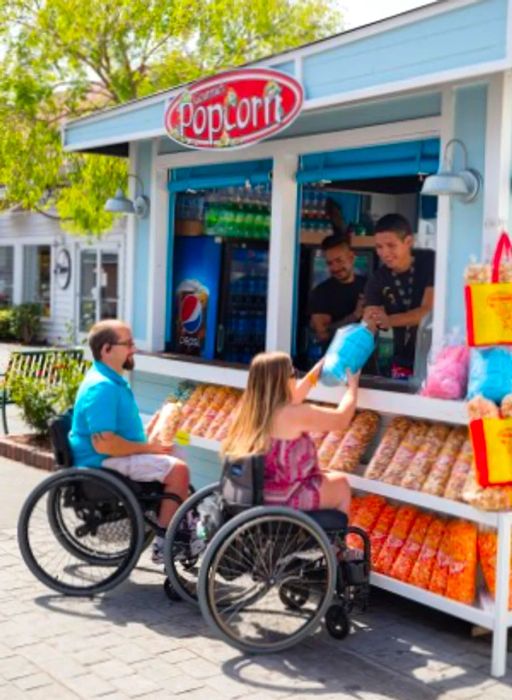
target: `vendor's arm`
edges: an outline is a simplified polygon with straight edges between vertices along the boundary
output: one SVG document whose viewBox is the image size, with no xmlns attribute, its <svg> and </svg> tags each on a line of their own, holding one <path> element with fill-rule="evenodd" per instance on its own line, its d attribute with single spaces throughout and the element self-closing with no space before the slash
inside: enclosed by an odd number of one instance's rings
<svg viewBox="0 0 512 700">
<path fill-rule="evenodd" d="M 170 454 L 171 448 L 163 446 L 159 441 L 155 440 L 144 442 L 131 441 L 125 439 L 113 432 L 107 431 L 93 434 L 91 439 L 94 449 L 100 454 L 112 457 L 119 457 L 137 454 L 146 454 L 150 453 L 157 454 Z"/>
<path fill-rule="evenodd" d="M 421 305 L 418 307 L 402 313 L 387 315 L 382 307 L 373 309 L 370 314 L 376 322 L 378 326 L 384 329 L 391 328 L 418 326 L 424 316 L 425 316 L 433 309 L 434 291 L 434 287 L 427 287 L 424 293 Z"/>
<path fill-rule="evenodd" d="M 310 320 L 311 326 L 317 338 L 321 342 L 325 342 L 329 340 L 332 334 L 333 333 L 329 330 L 332 322 L 332 317 L 330 314 L 322 313 L 313 313 Z"/>
<path fill-rule="evenodd" d="M 364 306 L 364 295 L 359 295 L 357 303 L 355 308 L 353 312 L 347 315 L 338 321 L 330 323 L 328 327 L 331 332 L 350 324 L 360 322 L 363 316 Z"/>
</svg>

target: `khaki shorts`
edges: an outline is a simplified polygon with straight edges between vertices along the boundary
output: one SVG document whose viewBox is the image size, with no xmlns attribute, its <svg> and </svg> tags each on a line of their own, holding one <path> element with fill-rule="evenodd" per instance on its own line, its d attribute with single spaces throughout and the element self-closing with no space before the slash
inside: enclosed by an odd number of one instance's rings
<svg viewBox="0 0 512 700">
<path fill-rule="evenodd" d="M 156 481 L 163 482 L 167 476 L 172 470 L 176 463 L 181 460 L 174 456 L 158 454 L 139 454 L 121 457 L 106 458 L 101 465 L 121 474 L 126 477 L 136 481 L 143 482 Z"/>
</svg>

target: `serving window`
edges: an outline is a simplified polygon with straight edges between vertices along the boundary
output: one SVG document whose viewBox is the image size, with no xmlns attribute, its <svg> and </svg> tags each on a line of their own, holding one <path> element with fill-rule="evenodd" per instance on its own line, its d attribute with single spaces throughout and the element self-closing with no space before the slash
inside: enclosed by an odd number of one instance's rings
<svg viewBox="0 0 512 700">
<path fill-rule="evenodd" d="M 298 218 L 295 326 L 292 353 L 297 366 L 305 370 L 311 367 L 324 353 L 337 328 L 361 319 L 369 300 L 359 301 L 361 295 L 371 296 L 376 280 L 386 275 L 385 256 L 374 235 L 375 223 L 386 214 L 400 214 L 408 220 L 413 230 L 413 254 L 412 275 L 400 272 L 389 276 L 391 280 L 383 290 L 386 306 L 389 296 L 397 298 L 396 305 L 388 307 L 388 314 L 407 310 L 407 304 L 400 306 L 400 285 L 420 285 L 424 274 L 417 268 L 433 265 L 435 242 L 437 208 L 435 198 L 421 197 L 420 192 L 424 175 L 436 171 L 438 166 L 439 141 L 432 139 L 304 156 L 297 178 L 300 186 L 300 214 Z M 417 327 L 407 327 L 402 330 L 380 327 L 376 337 L 376 350 L 363 371 L 362 386 L 385 386 L 405 390 L 415 390 L 424 375 L 432 334 L 432 312 L 424 316 Z M 414 347 L 406 346 L 408 354 L 404 361 L 398 353 L 400 349 L 397 339 L 407 334 L 409 344 L 413 336 Z M 399 362 L 409 362 L 410 357 L 410 376 L 405 370 L 402 378 L 397 378 Z"/>
</svg>

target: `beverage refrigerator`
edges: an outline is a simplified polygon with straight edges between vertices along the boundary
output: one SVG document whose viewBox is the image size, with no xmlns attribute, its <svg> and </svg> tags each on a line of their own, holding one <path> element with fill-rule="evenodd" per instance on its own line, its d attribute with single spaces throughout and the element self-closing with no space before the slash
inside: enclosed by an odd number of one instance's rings
<svg viewBox="0 0 512 700">
<path fill-rule="evenodd" d="M 268 270 L 268 243 L 263 241 L 241 240 L 208 236 L 176 236 L 175 241 L 173 263 L 172 307 L 169 349 L 176 353 L 229 362 L 247 364 L 256 353 L 265 349 L 267 280 Z"/>
</svg>

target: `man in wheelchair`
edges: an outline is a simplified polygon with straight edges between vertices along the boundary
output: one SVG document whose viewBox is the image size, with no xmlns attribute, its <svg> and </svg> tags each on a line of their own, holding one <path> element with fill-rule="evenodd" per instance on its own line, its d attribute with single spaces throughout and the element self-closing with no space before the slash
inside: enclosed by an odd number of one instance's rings
<svg viewBox="0 0 512 700">
<path fill-rule="evenodd" d="M 135 481 L 142 482 L 162 482 L 165 494 L 174 494 L 178 498 L 163 498 L 159 511 L 158 524 L 163 530 L 167 527 L 179 503 L 187 498 L 189 483 L 189 471 L 186 463 L 171 454 L 171 450 L 155 440 L 148 440 L 134 396 L 122 372 L 134 369 L 134 354 L 136 350 L 130 326 L 119 320 L 104 320 L 94 325 L 89 334 L 88 340 L 93 357 L 93 364 L 79 388 L 73 413 L 72 427 L 69 436 L 74 462 L 77 466 L 98 468 L 105 467 Z M 153 545 L 153 562 L 162 563 L 163 536 L 157 535 Z"/>
</svg>

